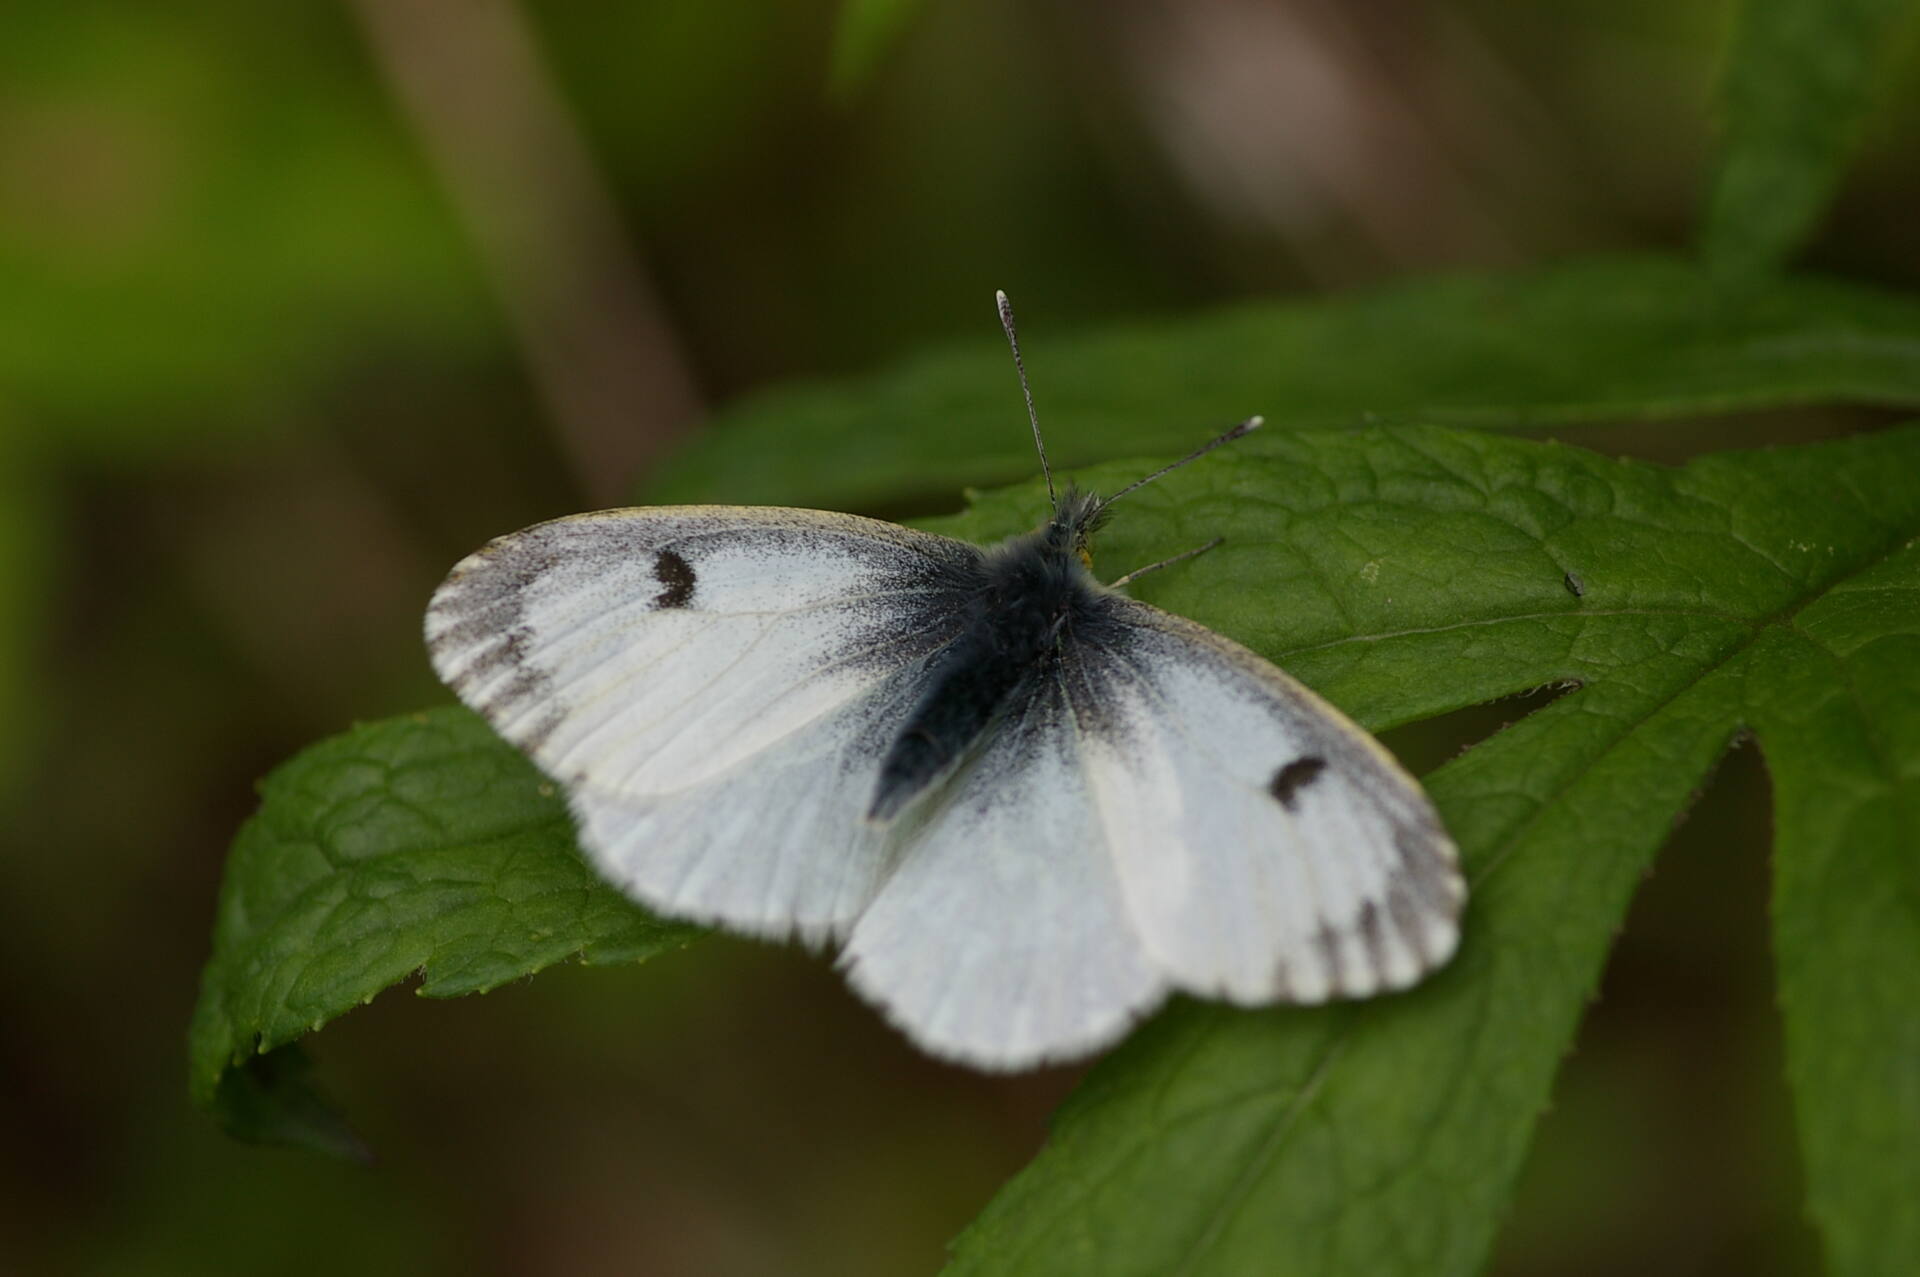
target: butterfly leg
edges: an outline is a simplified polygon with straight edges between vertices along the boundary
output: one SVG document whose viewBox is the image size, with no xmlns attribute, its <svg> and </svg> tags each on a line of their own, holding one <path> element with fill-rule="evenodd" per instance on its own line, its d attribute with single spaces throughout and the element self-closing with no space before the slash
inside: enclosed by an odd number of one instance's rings
<svg viewBox="0 0 1920 1277">
<path fill-rule="evenodd" d="M 1195 557 L 1216 547 L 1222 543 L 1225 538 L 1218 537 L 1198 547 L 1129 572 L 1109 583 L 1109 588 L 1118 588 L 1144 575 Z"/>
</svg>

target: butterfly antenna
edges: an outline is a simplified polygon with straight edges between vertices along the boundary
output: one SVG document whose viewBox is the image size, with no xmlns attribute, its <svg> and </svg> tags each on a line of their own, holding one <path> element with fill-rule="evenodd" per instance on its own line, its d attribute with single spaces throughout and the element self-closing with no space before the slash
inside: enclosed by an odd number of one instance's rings
<svg viewBox="0 0 1920 1277">
<path fill-rule="evenodd" d="M 1215 449 L 1240 438 L 1263 425 L 1264 418 L 1257 415 L 1249 418 L 1203 445 L 1189 454 L 1134 482 L 1100 502 L 1099 508 L 1103 509 L 1137 489 L 1162 477 L 1168 473 L 1194 461 Z"/>
<path fill-rule="evenodd" d="M 1039 426 L 1033 397 L 1028 382 L 1017 338 L 1011 303 L 1005 292 L 996 290 L 997 310 L 1014 358 L 1032 428 L 1034 440 L 1048 489 L 1050 502 L 1057 507 L 1058 502 Z"/>
</svg>

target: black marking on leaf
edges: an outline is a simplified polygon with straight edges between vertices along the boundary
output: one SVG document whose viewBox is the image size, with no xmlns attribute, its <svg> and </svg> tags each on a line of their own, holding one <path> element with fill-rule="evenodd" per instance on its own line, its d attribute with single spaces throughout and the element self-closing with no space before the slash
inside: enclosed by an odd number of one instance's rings
<svg viewBox="0 0 1920 1277">
<path fill-rule="evenodd" d="M 654 600 L 654 606 L 661 608 L 677 608 L 686 606 L 692 598 L 696 581 L 694 571 L 685 558 L 674 550 L 661 550 L 657 555 L 654 566 L 655 575 L 664 588 Z"/>
<path fill-rule="evenodd" d="M 1295 810 L 1295 800 L 1300 789 L 1314 780 L 1326 767 L 1325 759 L 1315 756 L 1307 756 L 1293 761 L 1280 768 L 1274 775 L 1269 786 L 1270 793 L 1289 811 Z"/>
</svg>

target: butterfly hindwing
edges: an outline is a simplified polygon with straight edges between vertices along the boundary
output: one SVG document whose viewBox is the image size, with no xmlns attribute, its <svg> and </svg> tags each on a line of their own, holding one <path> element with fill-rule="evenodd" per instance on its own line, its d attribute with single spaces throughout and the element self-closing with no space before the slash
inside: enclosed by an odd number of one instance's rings
<svg viewBox="0 0 1920 1277">
<path fill-rule="evenodd" d="M 904 817 L 898 864 L 854 929 L 841 956 L 850 981 L 918 1041 L 938 1054 L 990 1068 L 1015 1068 L 1081 1055 L 1111 1041 L 1162 998 L 1166 987 L 1129 924 L 1109 851 L 1092 826 L 1088 773 L 1064 688 L 1055 680 L 1027 689 L 952 780 Z"/>
<path fill-rule="evenodd" d="M 659 910 L 764 934 L 822 937 L 841 933 L 870 898 L 890 855 L 886 831 L 862 819 L 876 783 L 873 768 L 922 694 L 929 660 L 962 626 L 955 594 L 980 553 L 964 543 L 862 518 L 809 511 L 732 507 L 666 507 L 611 511 L 552 521 L 497 540 L 455 567 L 428 609 L 427 638 L 436 669 L 458 694 L 566 788 L 585 850 L 607 877 Z"/>
</svg>

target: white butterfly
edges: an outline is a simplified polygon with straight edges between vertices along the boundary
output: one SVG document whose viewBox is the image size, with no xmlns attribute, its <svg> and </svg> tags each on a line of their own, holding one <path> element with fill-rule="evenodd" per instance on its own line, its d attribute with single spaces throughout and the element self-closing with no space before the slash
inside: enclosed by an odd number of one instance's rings
<svg viewBox="0 0 1920 1277">
<path fill-rule="evenodd" d="M 584 849 L 603 876 L 654 910 L 758 935 L 838 942 L 849 981 L 927 1051 L 980 1066 L 1007 1070 L 1085 1054 L 1111 1042 L 1174 990 L 1246 1004 L 1311 1003 L 1408 987 L 1452 955 L 1465 893 L 1452 844 L 1418 785 L 1368 734 L 1274 666 L 1224 637 L 1099 584 L 1085 566 L 1088 538 L 1112 504 L 1069 488 L 1042 527 L 989 549 L 852 515 L 779 508 L 692 506 L 614 510 L 554 520 L 496 540 L 456 566 L 430 602 L 425 633 L 437 673 L 566 791 Z M 1001 316 L 1018 362 L 1011 311 L 1000 294 Z M 1253 429 L 1257 417 L 1192 455 Z"/>
</svg>

